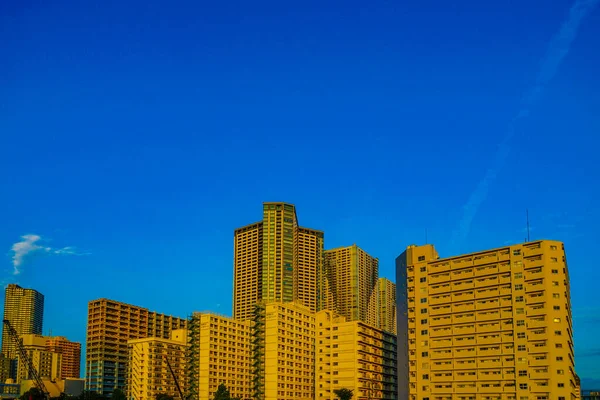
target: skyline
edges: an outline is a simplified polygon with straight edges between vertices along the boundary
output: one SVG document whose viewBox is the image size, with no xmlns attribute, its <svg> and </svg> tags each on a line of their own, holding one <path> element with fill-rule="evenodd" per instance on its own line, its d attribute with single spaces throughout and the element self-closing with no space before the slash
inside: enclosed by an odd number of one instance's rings
<svg viewBox="0 0 600 400">
<path fill-rule="evenodd" d="M 425 3 L 396 5 L 377 1 L 367 10 L 357 3 L 292 5 L 263 3 L 226 7 L 185 3 L 178 9 L 166 9 L 154 1 L 95 7 L 68 1 L 44 5 L 8 5 L 0 14 L 0 24 L 6 37 L 0 49 L 11 58 L 0 66 L 0 149 L 4 184 L 0 186 L 0 248 L 5 249 L 2 281 L 36 289 L 45 295 L 44 329 L 84 344 L 87 301 L 108 298 L 181 317 L 202 309 L 230 315 L 233 268 L 233 229 L 258 221 L 262 201 L 289 201 L 300 210 L 299 225 L 325 231 L 325 249 L 356 244 L 379 260 L 380 276 L 394 280 L 394 260 L 410 244 L 434 243 L 442 258 L 520 242 L 527 236 L 525 214 L 529 210 L 532 238 L 564 241 L 571 274 L 577 372 L 585 379 L 600 377 L 600 352 L 593 333 L 600 327 L 595 291 L 600 274 L 593 261 L 600 215 L 594 206 L 599 194 L 600 169 L 595 156 L 599 130 L 600 54 L 595 50 L 600 32 L 600 13 L 597 6 L 582 21 L 551 80 L 543 80 L 544 90 L 514 127 L 516 134 L 505 141 L 508 124 L 523 110 L 523 94 L 534 88 L 553 37 L 561 30 L 575 1 L 559 1 L 549 4 L 532 1 L 512 4 L 482 4 L 472 1 L 450 4 Z M 470 219 L 466 205 L 490 169 L 494 177 Z M 25 241 L 17 250 L 36 248 L 37 255 L 14 265 L 12 245 Z M 495 157 L 501 149 L 504 162 L 496 169 Z M 466 217 L 469 229 L 460 231 Z"/>
</svg>

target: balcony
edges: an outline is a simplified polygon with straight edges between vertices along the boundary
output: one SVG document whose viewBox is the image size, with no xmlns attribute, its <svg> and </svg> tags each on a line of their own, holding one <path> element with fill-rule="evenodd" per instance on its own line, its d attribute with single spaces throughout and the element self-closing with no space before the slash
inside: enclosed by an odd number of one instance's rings
<svg viewBox="0 0 600 400">
<path fill-rule="evenodd" d="M 500 331 L 500 323 L 495 322 L 497 323 L 482 323 L 477 325 L 477 333 L 483 333 Z"/>
<path fill-rule="evenodd" d="M 439 295 L 435 296 L 430 296 L 429 300 L 429 304 L 431 305 L 435 305 L 442 304 L 446 303 L 451 300 L 451 295 Z M 431 294 L 431 289 L 430 292 Z"/>
<path fill-rule="evenodd" d="M 492 358 L 484 359 L 479 359 L 477 363 L 477 368 L 481 368 L 480 369 L 484 368 L 488 369 L 489 368 L 498 368 L 503 366 L 503 364 L 500 357 L 490 357 Z"/>
<path fill-rule="evenodd" d="M 458 302 L 472 300 L 474 299 L 474 295 L 473 291 L 468 291 L 466 292 L 452 293 L 452 301 L 454 302 Z"/>
<path fill-rule="evenodd" d="M 444 284 L 440 284 L 434 285 L 429 286 L 429 293 L 430 297 L 432 295 L 449 292 L 451 291 L 451 285 L 448 283 Z"/>
<path fill-rule="evenodd" d="M 477 344 L 479 345 L 492 344 L 497 344 L 501 343 L 501 335 L 499 334 L 493 334 L 489 335 L 479 336 L 477 338 Z"/>
<path fill-rule="evenodd" d="M 529 378 L 532 379 L 549 379 L 550 375 L 547 368 L 530 368 L 529 371 Z"/>
<path fill-rule="evenodd" d="M 510 274 L 506 274 L 499 277 L 499 280 L 500 284 L 511 284 L 512 281 L 511 278 Z"/>
<path fill-rule="evenodd" d="M 455 373 L 455 381 L 459 382 L 463 381 L 462 382 L 466 381 L 471 382 L 476 380 L 477 376 L 476 372 L 472 371 L 463 371 Z"/>
<path fill-rule="evenodd" d="M 510 263 L 506 262 L 504 262 L 498 264 L 498 272 L 500 273 L 511 272 L 511 268 Z"/>
<path fill-rule="evenodd" d="M 537 317 L 533 318 L 529 318 L 527 322 L 527 327 L 532 329 L 545 327 L 547 324 L 545 317 Z"/>
<path fill-rule="evenodd" d="M 529 367 L 535 367 L 548 366 L 550 362 L 548 358 L 545 356 L 530 356 L 529 359 Z"/>
<path fill-rule="evenodd" d="M 478 310 L 482 310 L 495 309 L 499 307 L 500 303 L 498 299 L 492 299 L 488 300 L 480 300 L 476 302 L 476 309 Z"/>
<path fill-rule="evenodd" d="M 455 315 L 452 318 L 452 322 L 455 324 L 468 323 L 475 322 L 475 316 L 474 312 L 469 314 Z"/>
<path fill-rule="evenodd" d="M 488 265 L 486 266 L 480 266 L 475 268 L 475 273 L 474 271 L 476 277 L 482 276 L 496 274 L 498 273 L 498 269 L 497 265 Z"/>
<path fill-rule="evenodd" d="M 465 312 L 472 311 L 475 309 L 474 303 L 473 302 L 470 302 L 466 303 L 452 304 L 452 312 L 455 313 Z"/>
<path fill-rule="evenodd" d="M 429 276 L 429 283 L 432 285 L 443 283 L 450 281 L 450 272 L 445 272 L 447 273 L 443 273 Z"/>
</svg>

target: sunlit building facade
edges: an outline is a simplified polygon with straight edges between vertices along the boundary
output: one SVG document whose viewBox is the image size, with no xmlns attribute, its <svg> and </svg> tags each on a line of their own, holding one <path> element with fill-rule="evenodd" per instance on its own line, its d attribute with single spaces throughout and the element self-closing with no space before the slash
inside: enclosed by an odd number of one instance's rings
<svg viewBox="0 0 600 400">
<path fill-rule="evenodd" d="M 107 299 L 98 299 L 88 302 L 88 313 L 86 347 L 86 389 L 104 395 L 110 395 L 116 388 L 125 391 L 129 357 L 127 341 L 131 340 L 150 337 L 169 339 L 173 330 L 186 328 L 186 320 L 151 311 L 145 308 Z"/>
<path fill-rule="evenodd" d="M 324 298 L 328 300 L 325 308 L 336 312 L 350 321 L 362 321 L 372 326 L 378 326 L 379 314 L 377 300 L 377 288 L 379 261 L 355 245 L 342 247 L 325 251 L 325 274 L 327 278 L 327 293 Z"/>
<path fill-rule="evenodd" d="M 396 284 L 386 278 L 379 278 L 377 286 L 377 304 L 379 316 L 377 326 L 384 331 L 396 334 Z"/>
<path fill-rule="evenodd" d="M 397 273 L 398 342 L 406 341 L 406 347 L 398 350 L 399 399 L 469 400 L 474 399 L 522 400 L 526 399 L 569 400 L 576 396 L 577 388 L 574 365 L 573 340 L 569 276 L 563 243 L 555 241 L 536 241 L 496 249 L 441 259 L 432 245 L 410 246 L 396 259 Z"/>
<path fill-rule="evenodd" d="M 183 329 L 172 330 L 170 339 L 154 337 L 128 340 L 129 358 L 126 390 L 128 400 L 155 400 L 161 394 L 179 398 L 179 389 L 185 394 L 186 386 L 186 363 L 187 331 Z M 173 378 L 173 374 L 177 377 L 177 382 Z M 169 369 L 170 365 L 172 373 Z"/>
<path fill-rule="evenodd" d="M 4 319 L 10 321 L 10 323 L 19 335 L 30 334 L 42 335 L 44 304 L 44 296 L 39 292 L 33 289 L 23 288 L 15 284 L 9 284 L 5 290 Z M 3 324 L 2 339 L 2 355 L 6 361 L 1 369 L 1 379 L 12 378 L 16 378 L 17 368 L 16 362 L 17 352 L 16 346 L 8 333 L 7 327 Z"/>
<path fill-rule="evenodd" d="M 33 334 L 20 335 L 23 347 L 37 372 L 40 377 L 45 379 L 52 380 L 61 379 L 61 373 L 62 355 L 56 352 L 50 351 L 47 346 L 47 338 L 41 335 Z M 15 382 L 20 383 L 26 380 L 34 379 L 30 374 L 27 362 L 17 355 L 17 374 Z"/>
<path fill-rule="evenodd" d="M 333 311 L 326 310 L 316 313 L 315 392 L 315 399 L 338 400 L 334 390 L 346 388 L 352 390 L 354 394 L 353 399 L 361 400 L 374 399 L 396 399 L 397 385 L 397 347 L 395 335 L 378 328 L 370 326 L 360 321 L 347 321 L 345 317 L 337 315 Z"/>
<path fill-rule="evenodd" d="M 46 337 L 46 346 L 48 351 L 61 354 L 62 358 L 60 375 L 61 379 L 70 378 L 80 378 L 81 348 L 81 343 L 70 341 L 64 337 L 56 336 L 58 337 Z"/>
<path fill-rule="evenodd" d="M 262 221 L 236 229 L 234 233 L 234 275 L 233 318 L 240 320 L 252 319 L 255 305 L 260 302 L 300 302 L 316 312 L 323 302 L 324 292 L 320 285 L 323 271 L 323 232 L 299 226 L 295 208 L 292 204 L 277 202 L 263 203 L 263 217 Z"/>
</svg>

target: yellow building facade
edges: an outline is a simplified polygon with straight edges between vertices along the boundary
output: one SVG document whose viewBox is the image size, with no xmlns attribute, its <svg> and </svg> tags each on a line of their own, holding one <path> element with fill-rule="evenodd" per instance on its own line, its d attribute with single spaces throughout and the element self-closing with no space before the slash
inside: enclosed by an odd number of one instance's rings
<svg viewBox="0 0 600 400">
<path fill-rule="evenodd" d="M 377 300 L 377 286 L 379 261 L 355 245 L 342 247 L 325 251 L 325 274 L 327 278 L 327 289 L 325 309 L 333 310 L 350 321 L 362 321 L 372 326 L 378 326 L 379 314 Z"/>
<path fill-rule="evenodd" d="M 86 389 L 105 395 L 109 395 L 116 389 L 125 390 L 129 357 L 128 340 L 153 337 L 169 339 L 172 331 L 186 328 L 187 320 L 151 311 L 145 308 L 132 305 L 108 299 L 99 299 L 88 302 L 88 313 L 86 347 Z"/>
<path fill-rule="evenodd" d="M 347 321 L 345 317 L 338 315 L 332 311 L 324 310 L 316 314 L 315 393 L 315 399 L 337 400 L 334 390 L 345 388 L 352 390 L 354 394 L 353 399 L 361 400 L 372 399 L 396 399 L 397 383 L 397 354 L 396 335 L 368 325 L 360 321 Z"/>
<path fill-rule="evenodd" d="M 253 387 L 253 398 L 265 400 L 314 400 L 315 326 L 315 313 L 307 307 L 298 303 L 282 303 L 272 302 L 264 305 L 264 318 L 256 318 L 253 330 L 253 339 L 252 356 L 256 366 L 252 371 Z"/>
<path fill-rule="evenodd" d="M 154 400 L 158 394 L 166 394 L 178 399 L 179 393 L 175 382 L 167 364 L 167 359 L 176 377 L 182 391 L 186 391 L 186 363 L 187 331 L 183 329 L 171 331 L 170 339 L 152 337 L 132 340 L 128 340 L 129 356 L 126 390 L 127 398 L 131 400 Z"/>
<path fill-rule="evenodd" d="M 384 331 L 396 334 L 396 284 L 386 278 L 379 278 L 377 286 L 377 305 L 379 316 L 377 326 Z"/>
<path fill-rule="evenodd" d="M 300 302 L 315 311 L 320 308 L 324 294 L 320 286 L 323 269 L 323 232 L 299 226 L 295 208 L 292 204 L 277 202 L 263 203 L 263 217 L 262 221 L 236 229 L 234 233 L 234 273 L 233 318 L 240 320 L 252 319 L 255 304 L 263 301 L 288 302 L 294 301 Z"/>
<path fill-rule="evenodd" d="M 410 246 L 397 258 L 398 308 L 398 327 L 399 341 L 405 336 L 409 345 L 404 349 L 399 349 L 399 399 L 464 400 L 478 399 L 495 400 L 570 400 L 576 396 L 577 388 L 574 365 L 573 339 L 569 278 L 563 243 L 555 241 L 536 241 L 480 252 L 440 259 L 432 245 Z"/>
<path fill-rule="evenodd" d="M 9 320 L 12 326 L 19 335 L 30 334 L 42 335 L 44 303 L 44 296 L 39 292 L 33 289 L 23 288 L 15 284 L 8 284 L 5 290 L 4 315 L 4 320 Z M 2 344 L 3 366 L 0 370 L 0 378 L 3 382 L 6 378 L 16 378 L 16 364 L 17 350 L 15 345 L 8 333 L 6 326 L 3 324 L 2 337 Z"/>
<path fill-rule="evenodd" d="M 64 337 L 56 336 L 58 337 L 46 337 L 46 346 L 49 351 L 61 354 L 62 358 L 60 376 L 62 379 L 71 378 L 80 378 L 81 348 L 81 343 L 70 341 Z"/>
<path fill-rule="evenodd" d="M 20 335 L 23 346 L 40 377 L 51 380 L 61 379 L 61 374 L 62 354 L 50 351 L 46 346 L 47 338 L 41 335 L 31 334 Z M 30 375 L 27 363 L 18 356 L 16 382 L 19 383 L 26 380 L 33 379 Z"/>
<path fill-rule="evenodd" d="M 251 321 L 238 321 L 231 318 L 210 313 L 199 313 L 194 313 L 188 324 L 189 328 L 188 369 L 188 393 L 203 399 L 212 399 L 220 384 L 225 384 L 229 390 L 232 397 L 238 397 L 242 399 L 249 399 L 251 392 L 250 345 Z"/>
</svg>

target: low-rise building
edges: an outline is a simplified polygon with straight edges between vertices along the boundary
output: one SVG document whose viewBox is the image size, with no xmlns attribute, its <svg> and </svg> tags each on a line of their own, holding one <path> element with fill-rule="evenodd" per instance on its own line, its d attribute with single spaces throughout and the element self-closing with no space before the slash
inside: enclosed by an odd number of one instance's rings
<svg viewBox="0 0 600 400">
<path fill-rule="evenodd" d="M 52 380 L 60 379 L 61 366 L 62 362 L 62 354 L 49 351 L 46 345 L 46 337 L 35 334 L 25 334 L 20 336 L 24 348 L 32 362 L 40 377 Z M 18 356 L 16 382 L 19 383 L 24 380 L 33 379 L 30 375 L 27 363 Z"/>
</svg>

